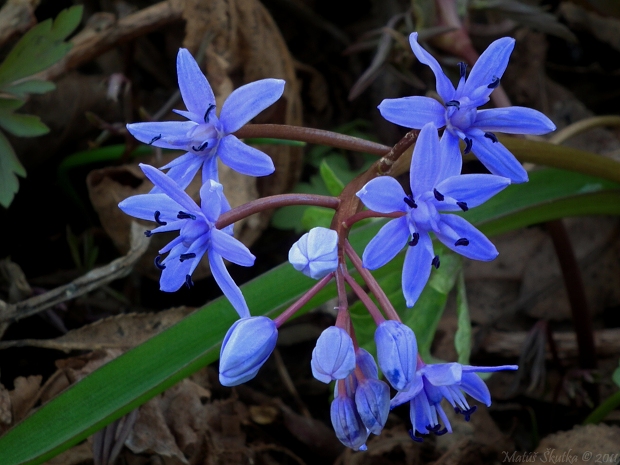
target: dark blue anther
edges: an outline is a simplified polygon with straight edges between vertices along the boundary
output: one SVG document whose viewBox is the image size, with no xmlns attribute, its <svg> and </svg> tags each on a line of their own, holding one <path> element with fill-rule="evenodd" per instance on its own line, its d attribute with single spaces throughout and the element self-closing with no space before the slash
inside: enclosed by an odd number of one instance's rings
<svg viewBox="0 0 620 465">
<path fill-rule="evenodd" d="M 207 123 L 209 122 L 209 114 L 212 110 L 216 108 L 217 107 L 213 104 L 210 104 L 206 111 L 204 115 L 204 122 Z"/>
<path fill-rule="evenodd" d="M 196 216 L 192 214 L 191 214 L 181 211 L 180 210 L 177 216 L 178 219 L 188 219 L 195 220 L 196 218 Z"/>
<path fill-rule="evenodd" d="M 494 89 L 498 87 L 500 83 L 500 79 L 498 77 L 494 77 L 492 81 L 487 87 L 490 89 Z"/>
<path fill-rule="evenodd" d="M 150 145 L 151 145 L 156 141 L 162 138 L 162 135 L 160 134 L 157 136 L 153 137 L 149 143 L 147 144 Z"/>
<path fill-rule="evenodd" d="M 151 237 L 152 235 L 152 231 L 150 230 L 146 230 L 144 233 L 146 237 Z"/>
<path fill-rule="evenodd" d="M 180 261 L 182 262 L 186 260 L 191 259 L 196 257 L 196 254 L 194 253 L 186 253 L 180 255 Z"/>
<path fill-rule="evenodd" d="M 195 286 L 192 280 L 190 274 L 186 275 L 185 283 L 188 288 L 190 289 Z"/>
<path fill-rule="evenodd" d="M 472 147 L 473 143 L 472 139 L 466 137 L 464 140 L 464 141 L 466 145 L 464 152 L 464 154 L 467 154 L 471 152 Z"/>
<path fill-rule="evenodd" d="M 464 78 L 466 74 L 467 64 L 463 62 L 459 62 L 458 64 L 461 78 Z"/>
<path fill-rule="evenodd" d="M 192 145 L 192 150 L 198 152 L 202 151 L 208 147 L 208 141 L 204 141 L 199 147 L 193 146 Z"/>
<path fill-rule="evenodd" d="M 457 206 L 458 206 L 464 211 L 468 211 L 468 206 L 466 202 L 456 202 Z"/>
<path fill-rule="evenodd" d="M 410 197 L 406 197 L 405 196 L 404 201 L 410 208 L 417 208 L 417 205 L 414 200 Z"/>
<path fill-rule="evenodd" d="M 460 102 L 457 100 L 450 100 L 452 101 L 448 101 L 445 105 L 446 107 L 450 107 L 452 106 L 457 108 L 458 111 L 460 108 Z"/>
<path fill-rule="evenodd" d="M 444 199 L 444 195 L 439 192 L 435 189 L 434 188 L 433 194 L 434 192 L 434 197 L 435 197 L 437 201 L 443 201 Z"/>
<path fill-rule="evenodd" d="M 438 424 L 434 426 L 428 425 L 426 426 L 427 430 L 434 433 L 438 431 L 441 427 L 441 426 L 442 425 Z"/>
<path fill-rule="evenodd" d="M 160 270 L 164 270 L 166 267 L 165 265 L 161 264 L 161 255 L 157 255 L 154 260 L 154 263 L 156 267 Z"/>
<path fill-rule="evenodd" d="M 434 434 L 437 436 L 441 436 L 447 433 L 447 428 L 444 427 L 443 429 L 438 431 L 434 431 Z"/>
<path fill-rule="evenodd" d="M 498 141 L 498 139 L 494 133 L 490 132 L 485 132 L 483 136 L 489 139 L 494 143 L 497 143 Z"/>
<path fill-rule="evenodd" d="M 423 442 L 423 439 L 424 438 L 415 436 L 415 433 L 413 429 L 410 429 L 408 432 L 411 439 L 416 442 L 421 443 Z"/>
<path fill-rule="evenodd" d="M 437 256 L 436 254 L 432 260 L 432 266 L 434 266 L 437 270 L 440 266 L 440 260 L 438 254 Z"/>
<path fill-rule="evenodd" d="M 161 215 L 160 211 L 155 211 L 154 216 L 155 222 L 159 225 L 167 225 L 167 222 L 161 221 L 160 219 L 160 215 Z"/>
<path fill-rule="evenodd" d="M 460 238 L 455 242 L 455 246 L 468 246 L 469 244 L 469 240 L 465 238 Z"/>
<path fill-rule="evenodd" d="M 408 242 L 409 246 L 415 246 L 418 244 L 420 235 L 417 232 L 412 234 L 412 240 Z"/>
</svg>

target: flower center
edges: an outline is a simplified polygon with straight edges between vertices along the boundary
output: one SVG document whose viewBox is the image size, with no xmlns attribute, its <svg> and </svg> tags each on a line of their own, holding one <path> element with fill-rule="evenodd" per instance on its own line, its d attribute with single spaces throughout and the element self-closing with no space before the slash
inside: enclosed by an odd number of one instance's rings
<svg viewBox="0 0 620 465">
<path fill-rule="evenodd" d="M 198 155 L 210 155 L 216 152 L 220 140 L 224 136 L 222 126 L 214 112 L 210 112 L 208 117 L 205 118 L 205 123 L 195 125 L 187 134 L 187 137 L 191 140 L 190 149 L 189 151 Z"/>
<path fill-rule="evenodd" d="M 425 193 L 419 196 L 415 199 L 416 208 L 410 208 L 407 214 L 410 225 L 410 229 L 415 232 L 419 233 L 438 229 L 438 223 L 440 219 L 439 213 L 436 208 Z M 410 206 L 408 202 L 406 203 Z"/>
<path fill-rule="evenodd" d="M 468 97 L 463 97 L 459 100 L 454 100 L 446 103 L 445 119 L 447 129 L 457 136 L 459 131 L 466 131 L 474 123 L 477 112 L 477 106 L 473 104 Z"/>
<path fill-rule="evenodd" d="M 184 217 L 180 219 L 187 219 L 182 227 L 180 231 L 180 236 L 182 239 L 184 246 L 189 247 L 200 237 L 209 232 L 211 227 L 205 220 L 205 219 L 199 216 L 193 216 L 194 220 L 190 217 L 181 214 L 185 212 L 179 212 L 179 216 Z"/>
</svg>

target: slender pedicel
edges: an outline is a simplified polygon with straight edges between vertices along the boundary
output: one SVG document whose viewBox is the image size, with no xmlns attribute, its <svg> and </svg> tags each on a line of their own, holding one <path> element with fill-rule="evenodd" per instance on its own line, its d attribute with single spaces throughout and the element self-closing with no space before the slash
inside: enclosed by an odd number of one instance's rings
<svg viewBox="0 0 620 465">
<path fill-rule="evenodd" d="M 368 310 L 368 311 L 375 322 L 378 325 L 384 321 L 385 319 L 378 308 L 370 298 L 368 295 L 348 273 L 343 276 L 345 280 L 353 290 L 360 300 Z"/>
<path fill-rule="evenodd" d="M 273 320 L 278 328 L 299 310 L 327 284 L 331 281 L 334 276 L 333 272 L 323 278 L 319 281 L 299 299 L 293 304 L 285 310 L 277 317 Z"/>
</svg>

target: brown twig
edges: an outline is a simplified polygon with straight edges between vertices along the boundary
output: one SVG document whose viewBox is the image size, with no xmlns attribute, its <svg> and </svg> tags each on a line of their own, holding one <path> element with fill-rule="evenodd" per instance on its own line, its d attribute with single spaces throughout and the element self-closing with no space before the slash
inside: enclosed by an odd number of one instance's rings
<svg viewBox="0 0 620 465">
<path fill-rule="evenodd" d="M 386 174 L 389 172 L 393 165 L 404 152 L 415 143 L 419 134 L 419 130 L 411 130 L 385 155 L 382 157 L 377 166 L 377 173 L 381 175 Z"/>
<path fill-rule="evenodd" d="M 36 19 L 34 15 L 34 10 L 40 2 L 40 0 L 8 0 L 0 10 L 0 46 L 4 45 L 7 41 L 19 34 L 23 34 L 36 24 Z"/>
</svg>

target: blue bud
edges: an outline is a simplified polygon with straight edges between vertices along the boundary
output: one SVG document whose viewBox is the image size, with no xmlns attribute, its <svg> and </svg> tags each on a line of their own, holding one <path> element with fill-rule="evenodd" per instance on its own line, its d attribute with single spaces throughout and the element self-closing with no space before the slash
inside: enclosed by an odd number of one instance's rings
<svg viewBox="0 0 620 465">
<path fill-rule="evenodd" d="M 358 348 L 356 351 L 356 363 L 366 378 L 378 379 L 378 369 L 375 361 L 373 356 L 369 352 L 362 348 Z"/>
<path fill-rule="evenodd" d="M 219 379 L 223 386 L 233 386 L 241 384 L 255 377 L 258 371 L 268 358 L 274 349 L 276 344 L 278 331 L 274 322 L 269 318 L 262 316 L 238 319 L 229 329 L 222 344 L 220 355 Z"/>
<path fill-rule="evenodd" d="M 333 380 L 346 378 L 355 368 L 355 353 L 352 339 L 346 331 L 337 327 L 333 326 L 326 329 L 319 337 L 315 348 L 312 354 L 311 366 L 313 375 L 316 379 L 325 383 L 329 383 Z"/>
<path fill-rule="evenodd" d="M 355 403 L 359 414 L 362 421 L 368 430 L 375 435 L 379 435 L 387 420 L 390 409 L 390 389 L 386 383 L 377 379 L 363 379 L 359 384 L 355 392 Z"/>
<path fill-rule="evenodd" d="M 314 279 L 319 279 L 336 270 L 338 263 L 337 247 L 338 239 L 337 232 L 331 229 L 320 227 L 315 227 L 301 237 L 291 248 L 289 252 L 289 261 L 295 269 Z"/>
<path fill-rule="evenodd" d="M 354 450 L 367 450 L 365 443 L 369 434 L 356 409 L 355 403 L 350 397 L 344 396 L 337 396 L 332 403 L 330 411 L 332 424 L 338 439 L 346 446 Z"/>
<path fill-rule="evenodd" d="M 379 366 L 389 382 L 397 391 L 405 391 L 414 378 L 417 361 L 417 344 L 415 336 L 412 330 L 407 326 L 399 322 L 392 320 L 387 320 L 379 325 L 375 333 L 375 341 L 377 348 L 377 357 Z"/>
</svg>

